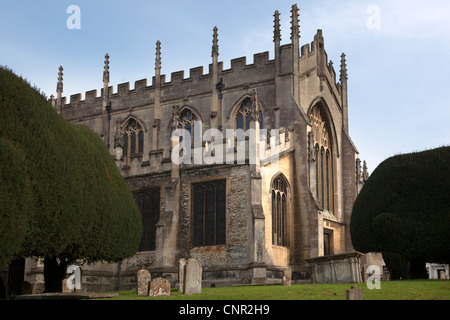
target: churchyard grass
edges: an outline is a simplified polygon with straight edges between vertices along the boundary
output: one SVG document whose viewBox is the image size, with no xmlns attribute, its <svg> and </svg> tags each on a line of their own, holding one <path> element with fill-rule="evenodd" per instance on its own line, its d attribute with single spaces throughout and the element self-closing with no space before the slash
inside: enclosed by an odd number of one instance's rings
<svg viewBox="0 0 450 320">
<path fill-rule="evenodd" d="M 201 294 L 184 295 L 176 289 L 172 289 L 170 296 L 156 297 L 138 296 L 135 290 L 119 292 L 119 295 L 113 299 L 122 300 L 346 300 L 346 291 L 356 284 L 303 284 L 284 287 L 280 285 L 262 286 L 244 286 L 213 288 L 203 288 Z M 364 282 L 356 285 L 363 289 L 363 296 L 364 300 L 450 300 L 450 281 L 446 280 L 403 280 L 399 281 L 388 281 L 380 283 L 381 288 L 370 290 Z"/>
</svg>

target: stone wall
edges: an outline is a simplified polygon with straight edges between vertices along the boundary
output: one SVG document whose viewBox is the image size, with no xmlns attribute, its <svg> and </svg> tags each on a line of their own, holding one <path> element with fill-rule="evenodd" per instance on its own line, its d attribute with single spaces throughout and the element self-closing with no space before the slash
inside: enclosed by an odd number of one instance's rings
<svg viewBox="0 0 450 320">
<path fill-rule="evenodd" d="M 251 217 L 249 198 L 249 176 L 248 165 L 232 165 L 228 166 L 220 166 L 215 168 L 207 167 L 200 169 L 190 168 L 182 173 L 181 191 L 180 228 L 177 239 L 179 250 L 179 258 L 195 258 L 202 264 L 205 279 L 233 277 L 240 280 L 240 271 L 236 271 L 249 264 Z M 195 183 L 226 178 L 226 243 L 223 245 L 199 247 L 194 247 L 193 243 L 192 208 L 191 185 Z"/>
</svg>

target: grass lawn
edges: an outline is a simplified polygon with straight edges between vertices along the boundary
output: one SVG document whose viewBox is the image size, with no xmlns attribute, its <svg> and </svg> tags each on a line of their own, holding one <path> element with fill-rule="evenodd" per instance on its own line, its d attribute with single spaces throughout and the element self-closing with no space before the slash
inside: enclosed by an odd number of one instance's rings
<svg viewBox="0 0 450 320">
<path fill-rule="evenodd" d="M 201 294 L 196 294 L 188 296 L 179 293 L 177 289 L 172 289 L 170 296 L 162 297 L 157 297 L 137 296 L 136 290 L 120 292 L 116 300 L 346 300 L 346 290 L 350 289 L 353 284 L 322 284 L 318 285 L 306 284 L 284 287 L 279 285 L 265 286 L 246 286 L 215 288 L 203 288 Z M 389 281 L 380 283 L 381 288 L 369 290 L 365 282 L 357 285 L 362 288 L 364 300 L 450 300 L 450 281 L 442 280 L 414 280 L 410 281 L 402 280 L 400 281 Z"/>
</svg>

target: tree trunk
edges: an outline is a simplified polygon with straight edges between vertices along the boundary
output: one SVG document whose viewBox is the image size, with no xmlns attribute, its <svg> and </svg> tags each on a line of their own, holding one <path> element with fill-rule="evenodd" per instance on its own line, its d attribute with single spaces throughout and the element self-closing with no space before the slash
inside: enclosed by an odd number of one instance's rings
<svg viewBox="0 0 450 320">
<path fill-rule="evenodd" d="M 60 262 L 55 258 L 44 258 L 44 276 L 45 286 L 44 293 L 58 292 L 62 292 L 62 282 L 66 274 L 66 270 L 67 264 L 65 261 Z"/>
</svg>

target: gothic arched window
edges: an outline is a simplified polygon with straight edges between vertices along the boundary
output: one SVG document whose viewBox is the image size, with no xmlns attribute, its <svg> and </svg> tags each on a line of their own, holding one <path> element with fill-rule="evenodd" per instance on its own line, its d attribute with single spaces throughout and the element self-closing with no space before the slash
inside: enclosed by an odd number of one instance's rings
<svg viewBox="0 0 450 320">
<path fill-rule="evenodd" d="M 252 100 L 250 99 L 245 99 L 236 113 L 236 129 L 242 129 L 245 133 L 250 127 L 250 122 L 252 119 Z M 263 115 L 261 111 L 259 111 L 260 116 L 259 117 L 260 129 L 264 128 L 263 127 Z"/>
<path fill-rule="evenodd" d="M 191 145 L 195 144 L 194 143 L 195 136 L 194 131 L 194 122 L 199 121 L 197 117 L 191 110 L 187 109 L 186 109 L 180 114 L 179 119 L 178 128 L 183 129 L 185 129 L 190 135 L 191 141 Z M 180 137 L 180 143 L 185 139 L 184 135 Z M 202 137 L 197 137 L 197 138 L 201 138 Z"/>
<path fill-rule="evenodd" d="M 333 154 L 329 121 L 324 117 L 322 112 L 318 105 L 317 105 L 312 108 L 309 116 L 311 121 L 314 139 L 315 161 L 315 175 L 312 179 L 316 189 L 316 195 L 318 202 L 322 205 L 323 209 L 332 212 L 334 211 L 333 190 L 334 190 L 333 177 Z"/>
<path fill-rule="evenodd" d="M 134 119 L 130 119 L 127 123 L 123 130 L 123 154 L 128 164 L 131 157 L 135 156 L 139 156 L 143 154 L 144 150 L 144 131 L 141 125 Z"/>
<path fill-rule="evenodd" d="M 287 237 L 286 233 L 287 229 L 287 184 L 284 178 L 280 175 L 273 181 L 272 188 L 272 244 L 279 246 L 287 246 Z"/>
</svg>

